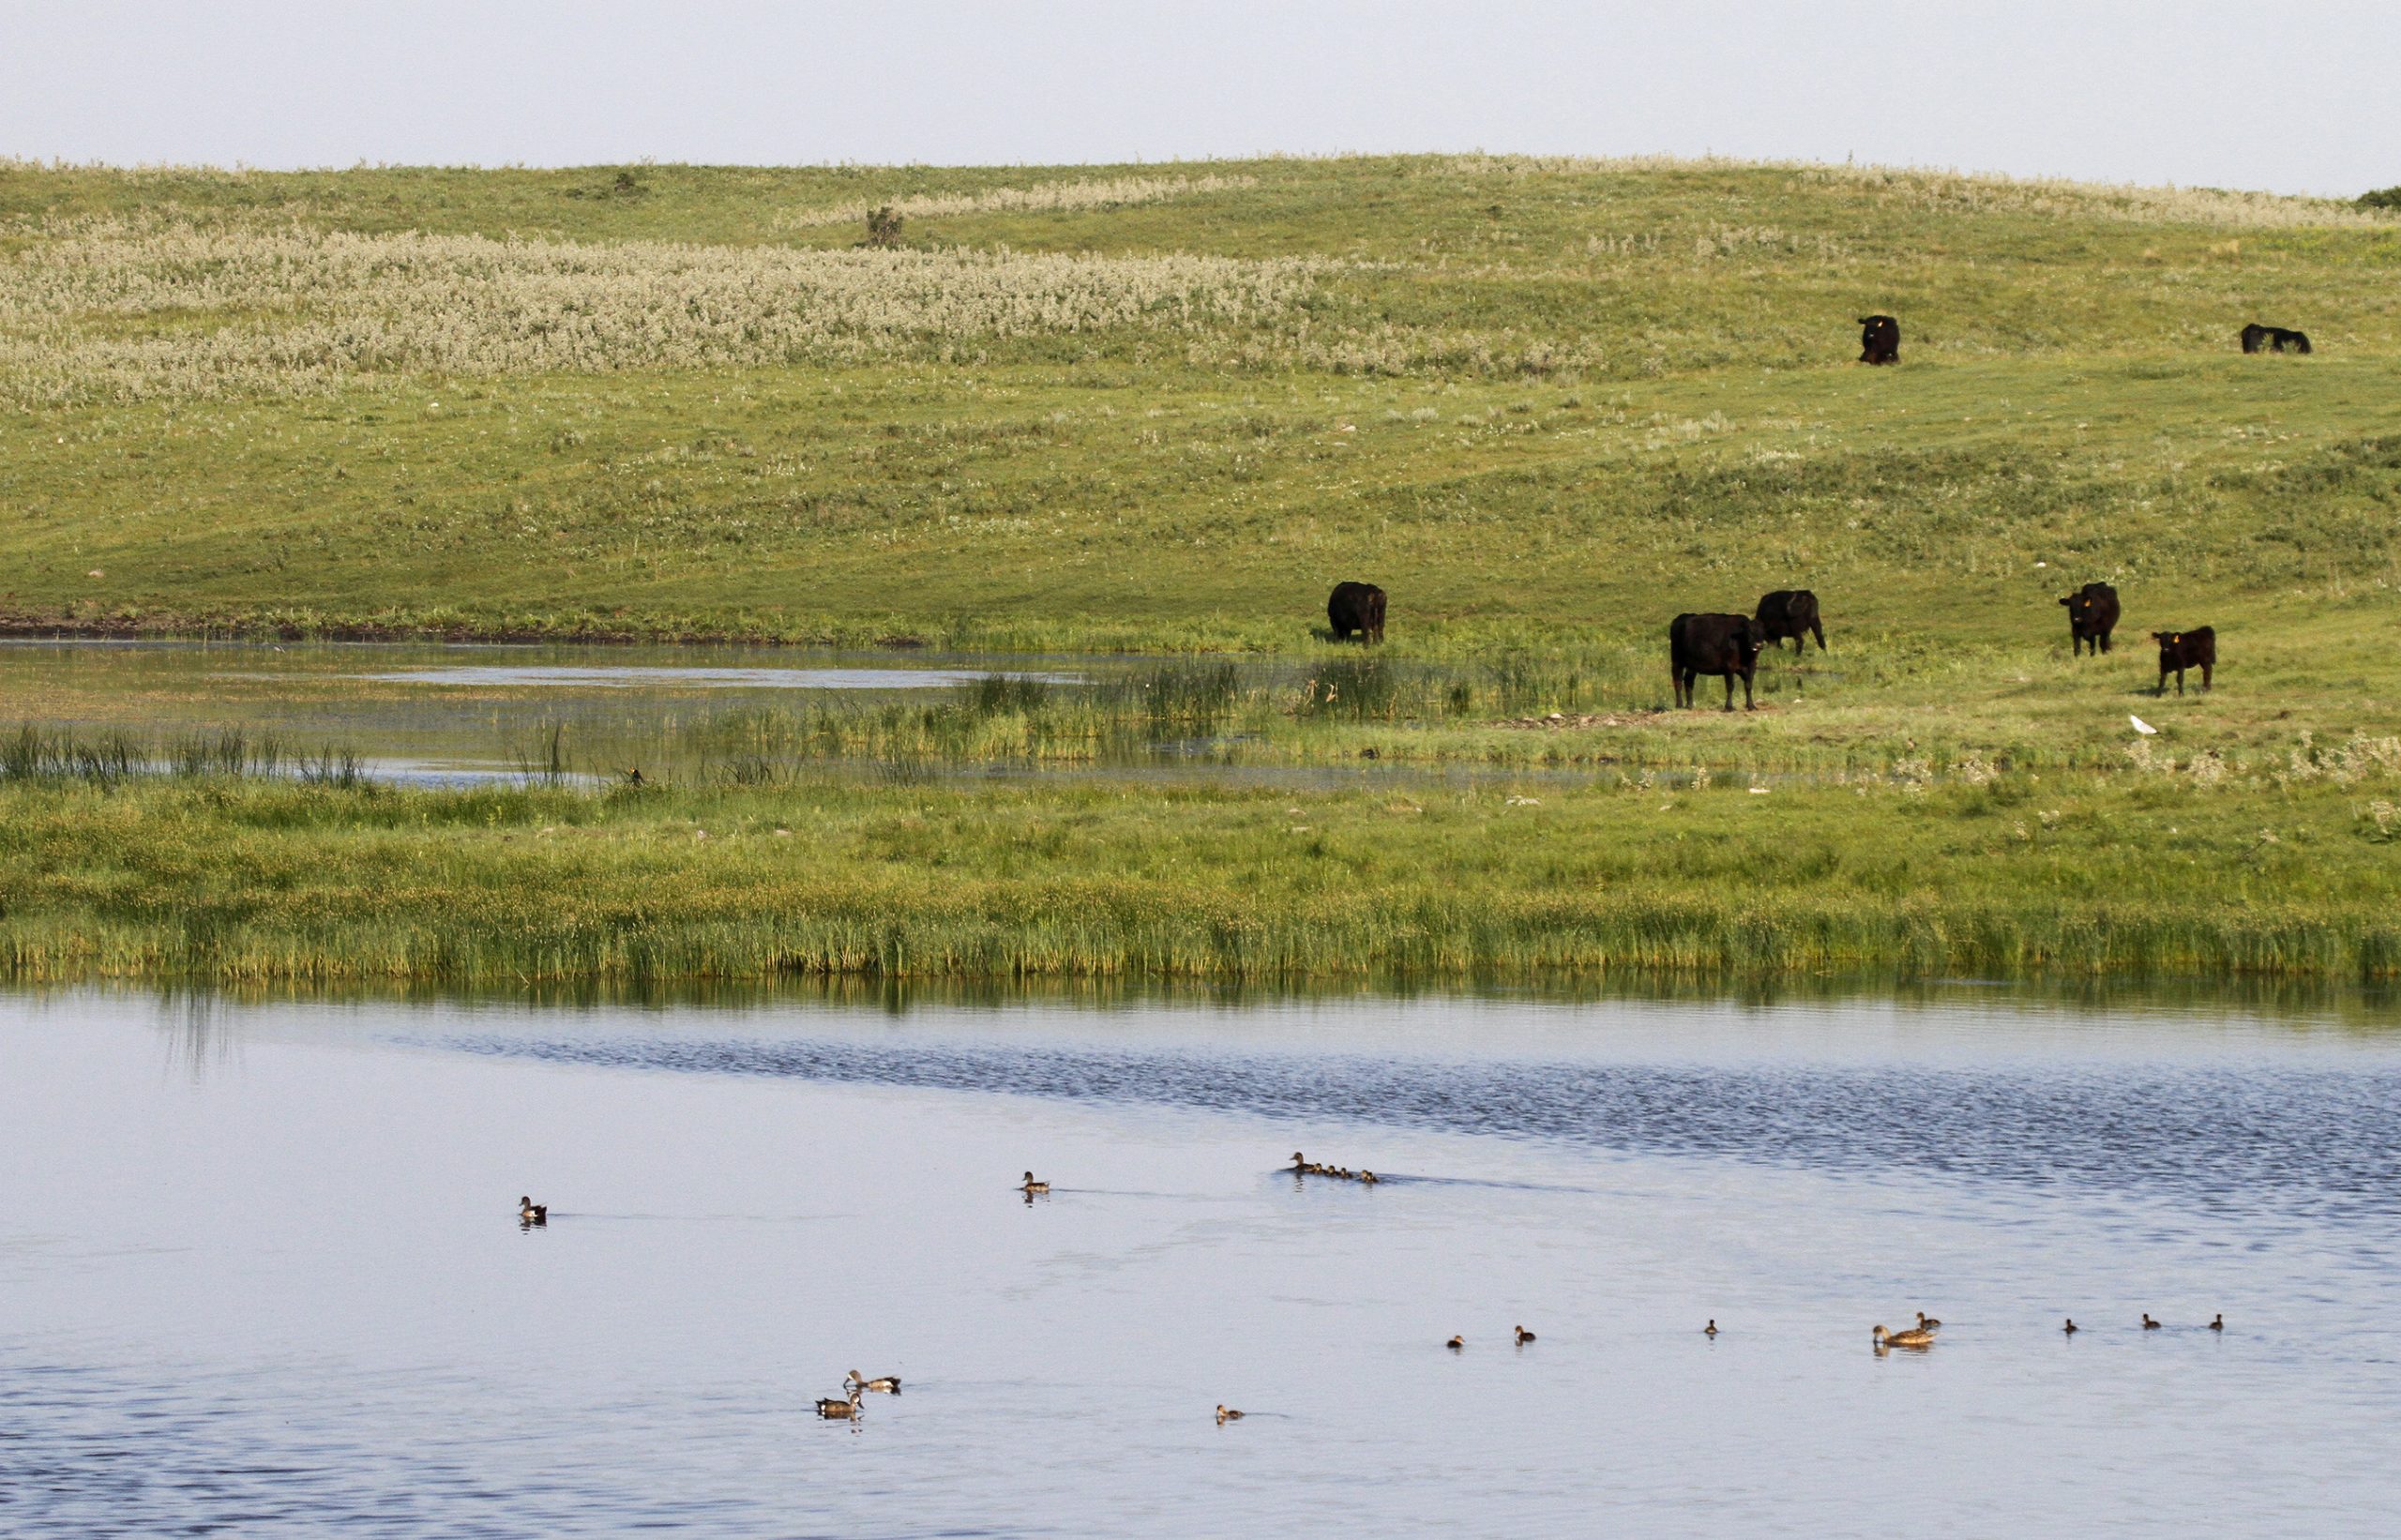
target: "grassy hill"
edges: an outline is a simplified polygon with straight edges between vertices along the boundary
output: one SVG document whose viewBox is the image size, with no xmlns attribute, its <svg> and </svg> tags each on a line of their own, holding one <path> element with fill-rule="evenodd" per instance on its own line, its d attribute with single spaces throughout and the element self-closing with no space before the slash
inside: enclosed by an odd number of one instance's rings
<svg viewBox="0 0 2401 1540">
<path fill-rule="evenodd" d="M 1394 593 L 1396 643 L 1437 649 L 1516 622 L 1648 636 L 1677 608 L 1731 606 L 1791 582 L 1817 587 L 1837 625 L 2053 641 L 2060 580 L 2108 576 L 2140 592 L 2128 615 L 2227 613 L 2303 623 L 2328 606 L 2391 598 L 2401 469 L 2401 218 L 2319 202 L 1802 166 L 1527 160 L 1473 157 L 1002 170 L 609 168 L 561 172 L 376 170 L 284 174 L 0 168 L 0 602 L 15 625 L 284 626 L 1281 649 L 1303 646 L 1332 579 L 1370 576 Z M 2233 334 L 2250 318 L 2308 328 L 2317 357 L 2242 357 Z M 1857 368 L 1855 315 L 1902 317 L 1902 368 Z M 903 210 L 900 250 L 856 250 L 869 204 Z"/>
<path fill-rule="evenodd" d="M 517 978 L 827 971 L 1243 974 L 1866 968 L 2393 976 L 2401 967 L 2392 788 L 2401 762 L 2401 216 L 2318 201 L 1833 167 L 1472 157 L 1068 168 L 398 170 L 277 174 L 0 166 L 0 627 L 881 641 L 1025 649 L 1249 650 L 1334 660 L 1318 630 L 1333 580 L 1371 578 L 1392 593 L 1389 655 L 1458 672 L 1362 704 L 1367 674 L 1247 701 L 1261 757 L 1623 767 L 1615 781 L 1450 793 L 1034 785 L 1018 793 L 820 788 L 793 762 L 740 781 L 592 799 L 282 788 L 130 792 L 37 767 L 0 796 L 0 973 Z M 1666 619 L 1805 584 L 1821 595 L 1835 652 L 1769 669 L 1761 716 L 1662 715 Z M 892 723 L 770 723 L 761 742 L 874 741 L 1004 760 L 1125 730 L 1065 702 L 949 706 Z M 2148 628 L 2210 624 L 2221 632 L 2219 691 L 2152 702 Z M 2058 594 L 2096 577 L 2126 596 L 2118 654 L 2071 662 Z M 1903 364 L 1858 367 L 1856 316 L 1900 317 Z M 2315 356 L 2241 356 L 2248 320 L 2306 328 Z M 1549 711 L 1628 714 L 1528 732 L 1494 721 Z M 877 207 L 900 215 L 896 245 L 860 247 Z M 2129 706 L 2165 731 L 2130 744 Z"/>
</svg>

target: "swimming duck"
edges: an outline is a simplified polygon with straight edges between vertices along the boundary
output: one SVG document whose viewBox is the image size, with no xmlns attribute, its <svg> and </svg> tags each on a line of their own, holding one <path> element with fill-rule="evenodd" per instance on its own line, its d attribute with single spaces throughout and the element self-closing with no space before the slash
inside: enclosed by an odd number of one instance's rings
<svg viewBox="0 0 2401 1540">
<path fill-rule="evenodd" d="M 1931 1346 L 1935 1340 L 1935 1332 L 1925 1328 L 1914 1328 L 1890 1334 L 1881 1324 L 1873 1327 L 1873 1341 L 1878 1348 L 1900 1348 L 1923 1350 Z"/>
<path fill-rule="evenodd" d="M 1242 1419 L 1246 1414 L 1241 1411 L 1229 1408 L 1222 1404 L 1218 1404 L 1216 1410 L 1216 1421 L 1221 1426 L 1230 1421 Z"/>
<path fill-rule="evenodd" d="M 1455 1334 L 1444 1344 L 1447 1349 L 1457 1351 L 1463 1349 L 1463 1336 Z"/>
<path fill-rule="evenodd" d="M 1358 1180 L 1367 1185 L 1376 1185 L 1381 1179 L 1371 1170 L 1361 1170 Z"/>
<path fill-rule="evenodd" d="M 1028 1195 L 1048 1194 L 1050 1190 L 1050 1183 L 1036 1181 L 1032 1171 L 1028 1170 L 1023 1173 L 1022 1191 Z"/>
<path fill-rule="evenodd" d="M 1514 1338 L 1516 1343 L 1520 1346 L 1536 1341 L 1536 1334 L 1527 1330 L 1521 1325 L 1517 1325 L 1514 1329 Z"/>
<path fill-rule="evenodd" d="M 2072 1336 L 2080 1330 L 2071 1318 L 2067 1318 L 2062 1328 L 2063 1335 Z"/>
<path fill-rule="evenodd" d="M 529 1196 L 521 1196 L 519 1214 L 521 1223 L 528 1225 L 547 1225 L 547 1204 L 534 1204 Z"/>
<path fill-rule="evenodd" d="M 1704 1336 L 1714 1339 L 1715 1336 L 1720 1335 L 1714 1319 L 1709 1320 L 1704 1329 Z"/>
<path fill-rule="evenodd" d="M 853 1420 L 860 1416 L 860 1399 L 858 1394 L 854 1389 L 847 1399 L 820 1398 L 816 1403 L 816 1412 L 821 1418 L 831 1420 Z"/>
<path fill-rule="evenodd" d="M 1301 1152 L 1295 1151 L 1292 1156 L 1292 1164 L 1288 1170 L 1296 1176 L 1316 1173 L 1320 1169 L 1317 1165 L 1308 1162 Z"/>
<path fill-rule="evenodd" d="M 2212 1321 L 2208 1325 L 2208 1329 L 2217 1332 L 2221 1332 L 2225 1329 L 2222 1313 L 2214 1315 Z"/>
<path fill-rule="evenodd" d="M 2141 1327 L 2145 1330 L 2155 1330 L 2161 1328 L 2162 1323 L 2150 1317 L 2148 1313 L 2144 1312 L 2141 1318 Z"/>
<path fill-rule="evenodd" d="M 1939 1319 L 1931 1318 L 1921 1310 L 1916 1313 L 1919 1329 L 1929 1331 L 1939 1330 L 1942 1323 Z"/>
<path fill-rule="evenodd" d="M 901 1381 L 898 1376 L 888 1376 L 868 1379 L 853 1367 L 844 1381 L 853 1392 L 866 1391 L 897 1395 L 900 1393 Z"/>
</svg>

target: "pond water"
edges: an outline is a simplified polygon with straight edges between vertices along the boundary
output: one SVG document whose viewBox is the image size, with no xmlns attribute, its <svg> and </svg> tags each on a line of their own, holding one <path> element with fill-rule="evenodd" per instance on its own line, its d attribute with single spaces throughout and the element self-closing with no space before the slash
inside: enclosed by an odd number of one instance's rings
<svg viewBox="0 0 2401 1540">
<path fill-rule="evenodd" d="M 864 1005 L 769 996 L 725 1005 L 214 999 L 92 989 L 0 996 L 0 1532 L 35 1537 L 195 1532 L 529 1535 L 2001 1534 L 2352 1533 L 2401 1504 L 2389 1423 L 2401 1383 L 2401 1034 L 2371 1024 L 2205 1011 L 1861 999 L 1769 1004 L 1453 997 Z M 903 1379 L 852 1426 L 813 1415 L 852 1367 Z M 1931 1351 L 1874 1353 L 1867 1334 L 1925 1309 L 1945 1322 Z M 1373 1186 L 1278 1171 L 1294 1148 L 1388 1178 Z M 552 1205 L 544 1229 L 515 1222 L 521 1192 Z M 1029 1201 L 1015 1185 L 1029 1166 L 1054 1188 Z"/>
<path fill-rule="evenodd" d="M 715 719 L 747 709 L 782 708 L 808 697 L 903 698 L 956 689 L 991 676 L 1065 686 L 1129 666 L 1121 660 L 962 657 L 901 650 L 862 654 L 714 646 L 597 647 L 573 644 L 295 643 L 0 640 L 0 725 L 29 721 L 74 732 L 127 731 L 165 737 L 234 726 L 279 741 L 287 750 L 352 749 L 380 779 L 453 783 L 515 774 L 544 760 L 555 728 L 572 762 L 589 767 L 646 764 L 654 777 L 691 755 L 687 742 Z"/>
</svg>

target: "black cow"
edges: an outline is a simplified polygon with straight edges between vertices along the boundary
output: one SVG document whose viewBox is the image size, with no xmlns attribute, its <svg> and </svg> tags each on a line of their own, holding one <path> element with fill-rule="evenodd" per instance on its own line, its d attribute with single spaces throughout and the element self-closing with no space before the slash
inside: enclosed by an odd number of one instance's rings
<svg viewBox="0 0 2401 1540">
<path fill-rule="evenodd" d="M 1781 648 L 1785 638 L 1793 640 L 1797 652 L 1805 649 L 1805 636 L 1814 635 L 1821 653 L 1827 650 L 1817 599 L 1812 590 L 1772 591 L 1761 597 L 1755 613 L 1765 639 Z"/>
<path fill-rule="evenodd" d="M 2080 655 L 2088 642 L 2096 654 L 2111 651 L 2111 635 L 2122 611 L 2116 591 L 2109 583 L 2094 581 L 2058 601 L 2069 610 L 2072 637 L 2072 654 Z"/>
<path fill-rule="evenodd" d="M 1858 319 L 1863 330 L 1863 351 L 1860 361 L 1871 365 L 1884 365 L 1897 362 L 1900 340 L 1900 332 L 1896 319 L 1889 315 L 1879 314 Z"/>
<path fill-rule="evenodd" d="M 1386 600 L 1384 591 L 1373 584 L 1346 581 L 1336 584 L 1328 599 L 1327 613 L 1334 639 L 1339 642 L 1357 632 L 1363 642 L 1381 642 L 1383 639 Z"/>
<path fill-rule="evenodd" d="M 2242 347 L 2245 355 L 2269 351 L 2281 353 L 2288 351 L 2305 355 L 2313 352 L 2307 334 L 2297 330 L 2264 325 L 2255 323 L 2244 325 L 2241 334 Z"/>
<path fill-rule="evenodd" d="M 2202 689 L 2207 692 L 2212 687 L 2212 676 L 2215 661 L 2214 634 L 2212 627 L 2203 627 L 2186 631 L 2165 631 L 2152 633 L 2159 647 L 2160 676 L 2157 694 L 2165 696 L 2167 674 L 2172 671 L 2176 675 L 2179 695 L 2184 693 L 2184 672 L 2189 668 L 2198 668 L 2202 675 Z"/>
<path fill-rule="evenodd" d="M 1694 687 L 1698 674 L 1720 675 L 1726 683 L 1726 711 L 1730 711 L 1734 676 L 1742 676 L 1746 710 L 1756 709 L 1751 690 L 1758 657 L 1766 640 L 1758 619 L 1739 614 L 1689 612 L 1677 615 L 1669 627 L 1671 674 L 1678 707 L 1697 707 Z"/>
</svg>

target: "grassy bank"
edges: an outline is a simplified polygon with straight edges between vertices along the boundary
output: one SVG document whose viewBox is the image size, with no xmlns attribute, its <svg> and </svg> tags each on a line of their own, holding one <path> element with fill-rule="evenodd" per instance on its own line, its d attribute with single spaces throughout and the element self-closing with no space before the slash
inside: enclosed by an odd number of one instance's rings
<svg viewBox="0 0 2401 1540">
<path fill-rule="evenodd" d="M 1881 969 L 1910 975 L 2283 976 L 2350 981 L 2401 974 L 2401 875 L 2388 747 L 2244 777 L 2164 766 L 2063 783 L 2030 774 L 1901 785 L 1525 787 L 1174 788 L 1110 783 L 889 786 L 832 778 L 780 790 L 401 792 L 211 778 L 12 781 L 0 788 L 0 967 L 19 982 L 103 976 L 512 985 L 567 980 L 764 979 L 797 974 L 982 978 L 1108 976 L 1273 981 L 1738 974 Z"/>
<path fill-rule="evenodd" d="M 119 974 L 458 982 L 849 974 L 1275 979 L 1753 972 L 2381 976 L 2393 971 L 2389 742 L 2401 732 L 2401 219 L 2321 201 L 1808 166 L 1430 157 L 1088 168 L 144 173 L 0 166 L 0 630 L 775 642 L 1173 657 L 1109 687 L 683 717 L 644 793 L 377 792 L 320 753 L 310 787 L 213 772 L 102 777 L 51 763 L 0 784 L 0 926 L 18 978 Z M 1795 585 L 1820 594 L 1835 651 L 1772 660 L 1758 715 L 1662 714 L 1666 620 Z M 943 778 L 964 767 L 1083 772 L 1172 756 L 1328 775 L 1313 788 Z M 78 701 L 78 676 L 11 664 L 0 720 L 134 724 L 159 702 Z M 2218 692 L 2154 701 L 2144 631 L 2211 624 L 2219 631 Z M 1335 579 L 1370 578 L 1392 593 L 1391 642 L 1374 663 L 1318 634 Z M 2071 661 L 2057 595 L 2098 577 L 2125 596 L 2118 654 Z M 2306 327 L 2315 355 L 2242 357 L 2233 339 L 2245 320 Z M 1858 368 L 1855 316 L 1902 317 L 1902 366 Z M 494 730 L 540 740 L 539 698 L 493 696 Z M 868 208 L 902 215 L 896 244 L 859 248 Z M 1472 784 L 1336 774 L 1476 767 Z M 1272 658 L 1276 674 L 1217 672 L 1216 653 Z"/>
</svg>

